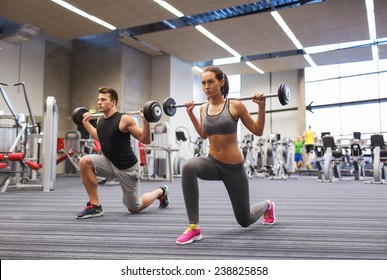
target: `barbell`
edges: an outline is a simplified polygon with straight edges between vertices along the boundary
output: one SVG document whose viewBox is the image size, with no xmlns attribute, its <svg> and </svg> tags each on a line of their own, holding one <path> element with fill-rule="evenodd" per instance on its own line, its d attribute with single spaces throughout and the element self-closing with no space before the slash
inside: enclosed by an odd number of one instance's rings
<svg viewBox="0 0 387 280">
<path fill-rule="evenodd" d="M 277 93 L 268 94 L 264 94 L 264 98 L 267 98 L 278 97 L 279 101 L 283 106 L 288 105 L 290 98 L 291 95 L 290 90 L 288 84 L 284 83 L 281 83 L 278 88 L 278 89 Z M 177 108 L 187 107 L 186 106 L 185 104 L 176 104 L 175 100 L 173 98 L 169 97 L 164 100 L 163 105 L 163 109 L 165 114 L 169 116 L 174 116 Z M 237 100 L 239 101 L 252 100 L 252 97 L 243 97 L 241 98 L 227 98 L 230 100 Z M 201 102 L 199 103 L 195 103 L 194 106 L 202 105 L 208 102 Z"/>
<path fill-rule="evenodd" d="M 146 102 L 142 111 L 143 111 L 144 117 L 148 122 L 157 122 L 161 119 L 162 111 L 161 107 L 159 103 L 155 101 L 150 101 Z M 75 109 L 74 110 L 72 114 L 72 118 L 75 124 L 80 125 L 82 125 L 83 116 L 84 114 L 89 112 L 88 108 L 83 107 L 79 107 Z M 96 113 L 94 114 L 90 114 L 92 119 L 98 118 L 103 116 L 103 113 Z M 132 115 L 136 114 L 140 114 L 140 110 L 136 111 L 132 111 L 124 112 L 124 114 Z"/>
</svg>

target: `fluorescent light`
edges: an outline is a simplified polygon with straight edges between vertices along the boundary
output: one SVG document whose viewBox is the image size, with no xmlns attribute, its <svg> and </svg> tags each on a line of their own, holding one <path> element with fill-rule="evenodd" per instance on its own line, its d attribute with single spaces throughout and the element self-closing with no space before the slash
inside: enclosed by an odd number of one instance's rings
<svg viewBox="0 0 387 280">
<path fill-rule="evenodd" d="M 236 57 L 242 58 L 241 57 L 243 56 L 229 46 L 224 42 L 203 27 L 199 25 L 198 25 L 194 27 L 204 35 L 220 46 L 222 47 Z"/>
<path fill-rule="evenodd" d="M 288 26 L 281 16 L 277 11 L 272 11 L 271 14 L 278 24 L 289 38 L 291 40 L 298 50 L 305 49 Z M 310 56 L 309 54 L 305 54 L 304 57 L 310 65 L 311 66 L 317 66 L 316 64 Z"/>
<path fill-rule="evenodd" d="M 373 45 L 372 47 L 372 51 L 373 59 L 374 61 L 379 60 L 379 54 L 378 47 L 377 45 Z"/>
<path fill-rule="evenodd" d="M 374 1 L 372 0 L 365 0 L 366 7 L 367 13 L 368 26 L 370 38 L 373 42 L 376 42 L 377 37 L 376 34 L 376 27 L 374 9 Z M 378 60 L 379 60 L 378 49 L 377 45 L 373 45 L 372 48 L 373 61 Z"/>
<path fill-rule="evenodd" d="M 245 64 L 256 71 L 261 74 L 262 74 L 266 73 L 264 71 L 253 64 L 251 62 L 247 61 L 246 63 L 245 61 Z"/>
<path fill-rule="evenodd" d="M 79 9 L 64 1 L 60 0 L 50 0 L 61 6 L 67 9 L 84 17 L 111 30 L 115 30 L 118 29 L 114 26 L 102 20 L 83 11 Z"/>
<path fill-rule="evenodd" d="M 155 2 L 170 12 L 178 17 L 183 17 L 184 15 L 184 14 L 175 8 L 165 1 L 161 0 L 154 0 L 154 2 Z"/>
<path fill-rule="evenodd" d="M 271 14 L 276 21 L 280 26 L 288 37 L 290 38 L 293 43 L 297 48 L 298 49 L 303 49 L 303 47 L 302 45 L 296 37 L 283 19 L 277 11 L 272 11 Z"/>
<path fill-rule="evenodd" d="M 376 38 L 376 31 L 375 16 L 373 11 L 371 12 L 367 12 L 367 16 L 369 29 L 370 39 L 375 40 Z"/>
<path fill-rule="evenodd" d="M 317 66 L 316 64 L 310 56 L 309 54 L 305 54 L 304 57 L 310 65 L 311 67 L 315 67 Z"/>
<path fill-rule="evenodd" d="M 195 28 L 204 35 L 208 38 L 233 55 L 235 57 L 229 58 L 217 59 L 213 60 L 213 65 L 220 65 L 228 63 L 238 63 L 241 61 L 242 55 L 232 48 L 224 42 L 209 31 L 200 25 L 196 25 Z M 154 2 L 160 5 L 175 15 L 179 17 L 183 17 L 185 15 L 165 1 L 161 0 L 154 0 Z M 262 74 L 265 72 L 263 71 L 251 63 L 245 63 L 248 65 L 252 68 L 258 72 Z M 192 69 L 201 73 L 203 71 L 199 68 L 200 69 L 195 69 L 195 67 Z"/>
<path fill-rule="evenodd" d="M 200 67 L 196 66 L 195 66 L 193 67 L 192 68 L 193 72 L 197 72 L 199 74 L 203 73 L 203 71 Z"/>
<path fill-rule="evenodd" d="M 331 51 L 344 49 L 348 48 L 355 47 L 363 46 L 369 44 L 373 44 L 373 41 L 368 39 L 369 40 L 353 41 L 349 42 L 339 43 L 324 45 L 308 47 L 304 48 L 305 53 L 310 54 L 320 53 L 325 52 Z"/>
<path fill-rule="evenodd" d="M 324 45 L 308 47 L 304 48 L 304 51 L 308 54 L 312 54 L 326 52 L 336 50 L 339 48 L 337 43 L 335 44 Z"/>
<path fill-rule="evenodd" d="M 378 45 L 382 45 L 386 44 L 387 40 L 387 37 L 383 37 L 385 38 L 380 38 L 376 40 L 378 44 Z"/>
<path fill-rule="evenodd" d="M 367 17 L 369 29 L 370 39 L 375 40 L 376 38 L 376 28 L 374 10 L 374 5 L 373 0 L 365 0 L 366 7 L 367 13 Z"/>
<path fill-rule="evenodd" d="M 229 57 L 225 58 L 215 59 L 212 61 L 212 64 L 216 66 L 228 64 L 240 63 L 241 62 L 241 58 L 239 57 Z"/>
<path fill-rule="evenodd" d="M 369 40 L 362 40 L 358 41 L 354 41 L 341 43 L 338 44 L 338 49 L 342 49 L 347 48 L 356 47 L 369 44 L 371 44 L 375 41 Z"/>
</svg>

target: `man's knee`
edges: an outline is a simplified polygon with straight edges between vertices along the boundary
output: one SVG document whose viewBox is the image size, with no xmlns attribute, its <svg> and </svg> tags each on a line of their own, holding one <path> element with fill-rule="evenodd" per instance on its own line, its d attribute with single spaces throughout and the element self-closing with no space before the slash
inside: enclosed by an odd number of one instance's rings
<svg viewBox="0 0 387 280">
<path fill-rule="evenodd" d="M 80 159 L 79 164 L 80 169 L 94 168 L 93 167 L 93 166 L 92 162 L 90 158 L 86 156 L 85 156 Z"/>
</svg>

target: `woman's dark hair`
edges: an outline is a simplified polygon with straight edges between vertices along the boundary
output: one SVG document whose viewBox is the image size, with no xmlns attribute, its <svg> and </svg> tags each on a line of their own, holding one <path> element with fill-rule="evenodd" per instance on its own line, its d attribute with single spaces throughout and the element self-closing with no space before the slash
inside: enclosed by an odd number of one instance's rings
<svg viewBox="0 0 387 280">
<path fill-rule="evenodd" d="M 118 94 L 114 89 L 105 87 L 100 87 L 99 89 L 98 87 L 98 92 L 101 93 L 106 94 L 110 94 L 111 101 L 112 100 L 116 101 L 116 106 L 118 103 Z"/>
<path fill-rule="evenodd" d="M 203 71 L 206 72 L 211 72 L 215 73 L 217 79 L 220 81 L 223 79 L 224 79 L 224 84 L 221 88 L 221 92 L 224 98 L 225 98 L 228 96 L 229 90 L 229 84 L 227 76 L 219 67 L 214 66 L 210 66 Z"/>
</svg>

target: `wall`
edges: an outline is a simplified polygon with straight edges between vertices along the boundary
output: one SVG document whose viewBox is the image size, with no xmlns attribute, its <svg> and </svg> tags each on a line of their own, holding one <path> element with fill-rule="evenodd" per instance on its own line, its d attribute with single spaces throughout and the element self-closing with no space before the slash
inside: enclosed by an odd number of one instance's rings
<svg viewBox="0 0 387 280">
<path fill-rule="evenodd" d="M 121 61 L 122 65 L 121 74 L 122 87 L 121 89 L 122 95 L 120 105 L 122 111 L 136 111 L 141 109 L 147 101 L 152 100 L 151 96 L 152 94 L 152 58 L 145 54 L 127 46 L 123 45 L 122 48 L 122 57 Z"/>
<path fill-rule="evenodd" d="M 258 74 L 244 75 L 242 77 L 242 85 L 241 96 L 251 96 L 258 91 L 266 94 L 277 93 L 278 87 L 281 82 L 285 82 L 289 85 L 291 92 L 291 98 L 289 104 L 285 107 L 281 105 L 277 97 L 273 98 L 268 98 L 266 102 L 266 111 L 286 109 L 289 108 L 299 108 L 298 99 L 299 99 L 298 94 L 298 71 L 286 71 L 288 72 L 274 73 L 270 73 L 262 75 Z M 277 133 L 281 134 L 281 138 L 286 137 L 290 137 L 293 139 L 298 135 L 299 131 L 298 126 L 299 110 L 290 110 L 290 111 L 266 113 L 265 118 L 265 127 L 263 137 L 267 138 L 270 133 Z M 257 106 L 255 103 L 246 101 L 245 104 L 249 112 L 257 112 Z M 250 133 L 246 128 L 242 127 L 241 132 L 242 137 L 246 134 Z M 258 115 L 252 115 L 254 119 Z M 305 110 L 301 109 L 301 113 Z"/>
<path fill-rule="evenodd" d="M 181 61 L 173 57 L 171 59 L 171 71 L 170 76 L 171 86 L 170 97 L 174 98 L 177 104 L 184 104 L 187 100 L 191 100 L 193 97 L 193 77 L 191 69 L 192 65 Z M 176 110 L 176 115 L 170 118 L 171 143 L 176 144 L 175 138 L 175 134 L 176 128 L 182 126 L 188 129 L 192 141 L 196 140 L 197 135 L 184 107 Z"/>
<path fill-rule="evenodd" d="M 14 87 L 13 85 L 18 82 L 24 82 L 32 113 L 35 117 L 36 122 L 41 122 L 43 127 L 43 122 L 44 106 L 47 96 L 54 96 L 57 102 L 59 113 L 58 137 L 68 129 L 69 117 L 69 106 L 70 92 L 69 88 L 71 84 L 69 74 L 70 56 L 71 45 L 67 42 L 63 42 L 40 33 L 34 40 L 20 44 L 11 44 L 4 40 L 0 41 L 0 82 L 6 83 L 10 85 L 3 87 L 17 113 L 28 113 L 28 111 L 22 87 Z M 4 111 L 5 115 L 10 114 L 9 109 L 1 97 L 0 104 L 0 111 Z"/>
<path fill-rule="evenodd" d="M 72 51 L 71 104 L 72 108 L 82 106 L 94 110 L 98 113 L 97 104 L 98 93 L 97 89 L 102 86 L 113 88 L 119 93 L 120 98 L 122 98 L 122 81 L 121 79 L 122 47 L 121 43 L 116 40 L 117 36 L 114 34 L 105 34 L 87 37 L 83 39 L 73 40 L 72 47 Z M 120 110 L 120 100 L 117 108 Z"/>
<path fill-rule="evenodd" d="M 0 44 L 2 48 L 0 51 L 0 82 L 8 84 L 10 86 L 2 86 L 8 96 L 17 114 L 18 113 L 26 113 L 28 112 L 23 90 L 21 86 L 17 87 L 13 86 L 15 84 L 21 82 L 25 83 L 26 90 L 31 109 L 32 115 L 39 117 L 43 117 L 43 94 L 44 70 L 45 42 L 41 40 L 35 40 L 16 45 L 9 43 L 3 40 Z M 0 102 L 0 110 L 7 114 L 11 113 L 8 108 L 3 99 Z"/>
<path fill-rule="evenodd" d="M 159 101 L 161 106 L 162 103 L 166 98 L 170 96 L 171 86 L 170 78 L 171 68 L 171 64 L 170 57 L 165 55 L 166 56 L 157 56 L 152 58 L 152 69 L 151 92 L 152 100 Z M 164 114 L 163 114 L 160 121 L 169 122 L 170 118 Z"/>
<path fill-rule="evenodd" d="M 58 137 L 64 137 L 65 133 L 73 127 L 73 123 L 70 116 L 73 110 L 70 97 L 71 93 L 71 49 L 48 41 L 46 44 L 46 51 L 44 69 L 44 96 L 43 100 L 46 100 L 48 96 L 54 96 L 58 107 Z"/>
</svg>

